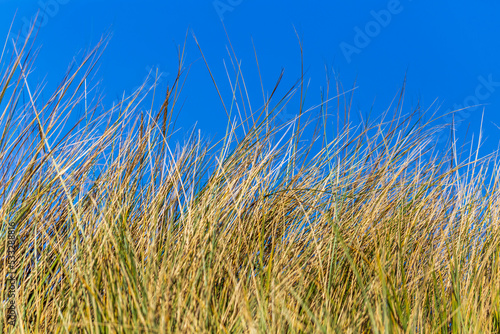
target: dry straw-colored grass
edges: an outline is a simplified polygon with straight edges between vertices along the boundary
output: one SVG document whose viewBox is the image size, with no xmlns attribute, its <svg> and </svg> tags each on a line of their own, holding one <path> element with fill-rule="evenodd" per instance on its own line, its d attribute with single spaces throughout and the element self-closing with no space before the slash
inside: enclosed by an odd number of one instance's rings
<svg viewBox="0 0 500 334">
<path fill-rule="evenodd" d="M 4 333 L 201 333 L 205 332 L 250 333 L 492 333 L 500 331 L 500 243 L 498 181 L 495 159 L 471 157 L 460 160 L 457 145 L 438 155 L 432 140 L 438 128 L 425 121 L 418 108 L 404 117 L 401 94 L 390 109 L 395 115 L 354 128 L 343 126 L 335 135 L 323 125 L 328 111 L 348 121 L 350 95 L 336 82 L 333 95 L 325 89 L 315 140 L 304 141 L 304 116 L 313 112 L 302 109 L 305 92 L 302 80 L 282 98 L 272 96 L 262 109 L 252 110 L 247 100 L 246 87 L 233 54 L 233 99 L 223 104 L 229 117 L 240 122 L 229 122 L 227 136 L 213 147 L 193 133 L 182 146 L 172 146 L 173 118 L 185 75 L 183 68 L 184 49 L 180 49 L 180 69 L 159 111 L 148 109 L 141 100 L 145 93 L 158 96 L 158 90 L 145 87 L 113 108 L 103 110 L 98 100 L 90 101 L 86 82 L 104 47 L 102 42 L 71 70 L 51 97 L 43 100 L 40 87 L 31 86 L 32 45 L 5 48 L 0 60 L 0 184 L 2 317 L 0 323 Z M 9 224 L 16 225 L 16 327 L 5 324 L 8 295 L 7 233 Z M 279 126 L 275 117 L 296 91 L 300 96 L 299 119 Z M 84 108 L 85 112 L 77 125 L 69 115 Z"/>
</svg>

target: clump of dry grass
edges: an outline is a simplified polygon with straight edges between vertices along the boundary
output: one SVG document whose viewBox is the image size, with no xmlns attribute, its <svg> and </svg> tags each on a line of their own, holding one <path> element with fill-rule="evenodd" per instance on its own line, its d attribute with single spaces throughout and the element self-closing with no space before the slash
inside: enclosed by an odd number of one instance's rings
<svg viewBox="0 0 500 334">
<path fill-rule="evenodd" d="M 326 332 L 483 333 L 500 331 L 499 200 L 497 168 L 487 174 L 488 160 L 469 159 L 450 166 L 448 154 L 433 154 L 432 136 L 437 130 L 415 112 L 403 118 L 399 103 L 394 118 L 352 129 L 346 126 L 329 141 L 324 127 L 322 146 L 312 158 L 312 141 L 305 145 L 299 140 L 305 125 L 298 120 L 278 127 L 273 119 L 296 90 L 304 94 L 302 84 L 276 103 L 271 99 L 257 112 L 244 103 L 245 89 L 239 68 L 233 67 L 238 80 L 232 82 L 234 97 L 227 115 L 237 112 L 242 122 L 230 123 L 223 142 L 211 147 L 193 132 L 182 146 L 171 147 L 172 118 L 183 79 L 181 51 L 179 72 L 159 111 L 143 110 L 141 91 L 101 114 L 98 101 L 88 103 L 85 82 L 103 48 L 100 42 L 64 80 L 48 101 L 42 103 L 39 90 L 30 86 L 31 48 L 14 49 L 9 61 L 4 51 L 1 60 L 0 100 L 1 112 L 0 167 L 2 300 L 0 325 L 3 332 L 37 333 L 220 332 Z M 8 295 L 7 231 L 10 223 L 16 227 L 15 305 L 18 317 L 15 327 L 5 324 Z M 320 107 L 324 118 L 332 103 L 338 103 L 335 112 L 349 114 L 349 102 L 338 83 L 335 97 L 326 96 Z M 71 111 L 86 106 L 80 125 L 61 132 Z M 298 112 L 304 115 L 302 97 Z"/>
</svg>

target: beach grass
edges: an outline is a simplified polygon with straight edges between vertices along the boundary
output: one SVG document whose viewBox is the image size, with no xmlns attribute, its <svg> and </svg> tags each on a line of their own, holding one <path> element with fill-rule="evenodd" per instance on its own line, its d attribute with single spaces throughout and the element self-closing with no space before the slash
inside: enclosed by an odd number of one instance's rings
<svg viewBox="0 0 500 334">
<path fill-rule="evenodd" d="M 173 142 L 175 116 L 181 106 L 178 101 L 186 75 L 183 48 L 179 48 L 179 71 L 165 92 L 147 84 L 117 105 L 106 107 L 91 93 L 90 76 L 105 46 L 105 39 L 70 69 L 58 87 L 49 94 L 29 78 L 35 62 L 32 42 L 16 47 L 9 38 L 0 60 L 0 252 L 1 284 L 0 326 L 5 333 L 500 333 L 500 206 L 496 154 L 478 156 L 473 142 L 465 159 L 456 142 L 443 149 L 434 144 L 437 132 L 448 129 L 417 107 L 405 113 L 403 89 L 383 116 L 354 125 L 350 120 L 353 90 L 344 90 L 338 81 L 327 85 L 319 105 L 304 109 L 306 90 L 303 78 L 283 96 L 274 96 L 275 87 L 263 87 L 273 93 L 259 109 L 251 109 L 246 86 L 235 55 L 231 53 L 232 99 L 214 107 L 226 110 L 228 132 L 219 142 L 209 143 L 196 131 L 187 134 L 182 144 Z M 297 111 L 297 118 L 278 123 L 283 106 Z M 15 325 L 7 324 L 9 303 L 13 302 L 17 316 Z M 143 102 L 144 95 L 162 100 L 161 107 L 153 108 Z M 14 255 L 9 257 L 9 229 L 13 229 Z M 326 127 L 327 119 L 340 120 L 335 128 Z M 15 279 L 15 296 L 9 296 L 11 278 Z M 314 136 L 305 135 L 309 125 L 315 125 Z M 78 110 L 85 110 L 76 122 L 71 116 Z M 219 93 L 216 79 L 209 90 Z M 292 95 L 301 101 L 293 108 Z"/>
</svg>

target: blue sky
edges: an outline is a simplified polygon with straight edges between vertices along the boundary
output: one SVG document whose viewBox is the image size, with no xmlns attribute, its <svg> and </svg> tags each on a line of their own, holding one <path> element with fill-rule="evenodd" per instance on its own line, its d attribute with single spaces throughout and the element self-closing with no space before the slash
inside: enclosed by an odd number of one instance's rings
<svg viewBox="0 0 500 334">
<path fill-rule="evenodd" d="M 136 1 L 118 0 L 0 0 L 0 36 L 5 37 L 15 14 L 14 32 L 23 31 L 39 9 L 46 12 L 37 41 L 41 48 L 31 80 L 45 80 L 48 90 L 57 84 L 75 55 L 94 45 L 105 32 L 112 32 L 112 37 L 101 61 L 96 77 L 102 80 L 101 88 L 106 94 L 105 103 L 110 104 L 125 92 L 129 93 L 143 81 L 149 69 L 157 67 L 164 75 L 161 88 L 172 81 L 177 68 L 177 45 L 182 44 L 188 29 L 186 64 L 192 66 L 182 97 L 185 103 L 177 125 L 186 131 L 195 123 L 206 135 L 220 137 L 225 133 L 227 117 L 191 34 L 195 34 L 226 100 L 231 96 L 223 61 L 229 62 L 227 51 L 228 42 L 221 23 L 222 18 L 240 61 L 254 109 L 261 107 L 263 100 L 253 52 L 252 39 L 255 45 L 266 91 L 271 92 L 282 68 L 286 71 L 279 91 L 284 93 L 300 77 L 300 51 L 295 29 L 303 42 L 306 79 L 311 81 L 305 106 L 312 106 L 320 103 L 320 87 L 325 85 L 325 66 L 338 75 L 345 87 L 350 88 L 356 79 L 353 112 L 367 114 L 372 107 L 375 115 L 385 111 L 400 88 L 407 73 L 406 113 L 419 101 L 425 109 L 435 103 L 430 112 L 440 105 L 438 115 L 468 105 L 485 104 L 483 131 L 486 140 L 480 152 L 484 154 L 497 149 L 500 136 L 500 92 L 500 20 L 496 19 L 500 11 L 500 3 L 492 0 L 475 1 L 426 1 L 422 0 L 277 2 L 253 0 L 182 1 L 150 0 Z M 468 140 L 479 131 L 483 106 L 458 113 L 456 119 L 463 122 L 457 129 L 457 136 L 464 139 L 469 124 Z M 289 107 L 286 114 L 292 115 L 297 111 Z"/>
</svg>

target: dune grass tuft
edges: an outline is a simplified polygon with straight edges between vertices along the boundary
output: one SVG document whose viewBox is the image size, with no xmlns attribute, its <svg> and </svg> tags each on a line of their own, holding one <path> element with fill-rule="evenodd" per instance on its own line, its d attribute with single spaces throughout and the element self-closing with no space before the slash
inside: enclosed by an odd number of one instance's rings
<svg viewBox="0 0 500 334">
<path fill-rule="evenodd" d="M 172 143 L 178 98 L 186 76 L 183 65 L 184 49 L 180 49 L 179 70 L 157 111 L 144 104 L 145 95 L 158 99 L 157 86 L 146 86 L 107 110 L 88 83 L 105 44 L 104 40 L 69 71 L 50 97 L 31 81 L 33 45 L 10 46 L 10 39 L 0 58 L 0 255 L 2 297 L 0 325 L 3 333 L 399 333 L 500 333 L 500 209 L 498 168 L 492 155 L 480 159 L 472 150 L 467 158 L 461 160 L 456 143 L 443 153 L 434 144 L 435 133 L 441 129 L 425 119 L 419 109 L 403 115 L 402 92 L 391 109 L 395 113 L 354 127 L 349 122 L 351 91 L 344 91 L 336 81 L 334 95 L 327 88 L 319 106 L 304 111 L 305 88 L 302 79 L 283 97 L 275 97 L 276 87 L 262 108 L 253 111 L 248 100 L 247 89 L 236 58 L 231 54 L 235 79 L 231 80 L 233 99 L 223 104 L 229 117 L 227 135 L 215 145 L 204 141 L 199 133 L 192 132 L 180 146 Z M 15 226 L 15 300 L 17 319 L 15 326 L 6 324 L 9 292 L 8 226 Z M 279 123 L 277 116 L 297 92 L 300 96 L 296 119 Z M 319 109 L 314 136 L 307 138 L 305 129 L 316 120 L 303 121 L 306 116 Z M 325 126 L 327 117 L 346 120 L 335 133 Z M 83 110 L 77 123 L 70 115 Z"/>
</svg>

